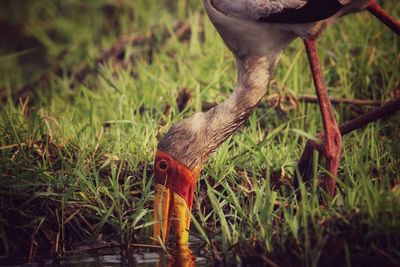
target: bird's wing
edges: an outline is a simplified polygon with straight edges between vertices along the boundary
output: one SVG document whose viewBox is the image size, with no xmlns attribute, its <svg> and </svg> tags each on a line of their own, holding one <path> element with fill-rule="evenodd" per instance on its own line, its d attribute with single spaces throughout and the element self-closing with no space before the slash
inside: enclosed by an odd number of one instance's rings
<svg viewBox="0 0 400 267">
<path fill-rule="evenodd" d="M 285 9 L 295 9 L 300 8 L 306 4 L 308 0 L 211 0 L 212 4 L 215 8 L 229 16 L 237 17 L 241 18 L 246 19 L 258 20 L 260 18 L 269 16 L 271 14 L 278 13 Z"/>
<path fill-rule="evenodd" d="M 341 2 L 339 2 L 344 0 L 211 0 L 212 4 L 215 8 L 229 16 L 230 16 L 264 22 L 281 23 L 303 23 L 312 22 L 325 19 L 337 13 L 343 6 Z"/>
<path fill-rule="evenodd" d="M 248 11 L 252 18 L 257 19 L 264 17 L 267 17 L 273 14 L 278 14 L 285 10 L 292 9 L 294 10 L 299 9 L 307 4 L 307 0 L 246 0 L 246 4 Z"/>
<path fill-rule="evenodd" d="M 279 11 L 280 12 L 270 13 L 266 16 L 260 16 L 257 20 L 262 22 L 283 23 L 306 23 L 318 21 L 326 19 L 332 16 L 344 7 L 343 3 L 342 5 L 343 0 L 308 0 L 304 5 L 299 8 L 284 8 Z"/>
</svg>

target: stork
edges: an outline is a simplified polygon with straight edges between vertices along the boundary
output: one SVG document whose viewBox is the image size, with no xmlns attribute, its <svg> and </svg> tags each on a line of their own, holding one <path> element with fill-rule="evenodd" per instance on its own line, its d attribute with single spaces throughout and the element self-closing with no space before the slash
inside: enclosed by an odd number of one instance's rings
<svg viewBox="0 0 400 267">
<path fill-rule="evenodd" d="M 369 116 L 354 121 L 340 128 L 335 119 L 323 77 L 316 47 L 316 37 L 329 25 L 347 14 L 368 10 L 395 32 L 400 35 L 400 24 L 383 10 L 374 0 L 220 0 L 204 0 L 204 6 L 209 18 L 236 59 L 237 65 L 237 84 L 232 94 L 225 101 L 206 112 L 197 113 L 173 125 L 159 142 L 155 158 L 155 184 L 154 211 L 155 217 L 154 238 L 166 242 L 171 224 L 175 231 L 177 246 L 184 246 L 188 244 L 190 218 L 195 186 L 203 166 L 211 153 L 243 124 L 266 93 L 268 85 L 281 53 L 295 38 L 303 38 L 310 65 L 323 122 L 324 131 L 321 135 L 322 141 L 320 148 L 326 159 L 326 168 L 329 174 L 325 178 L 325 188 L 332 197 L 335 192 L 335 179 L 337 175 L 342 144 L 342 134 L 361 126 L 372 120 L 385 116 L 400 109 L 400 100 L 392 103 Z M 301 168 L 305 160 L 303 156 L 299 164 Z"/>
</svg>

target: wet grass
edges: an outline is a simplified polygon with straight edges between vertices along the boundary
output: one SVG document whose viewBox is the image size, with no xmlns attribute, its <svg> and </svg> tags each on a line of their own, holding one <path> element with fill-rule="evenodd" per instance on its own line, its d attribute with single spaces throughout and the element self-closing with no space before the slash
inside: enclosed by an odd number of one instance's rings
<svg viewBox="0 0 400 267">
<path fill-rule="evenodd" d="M 214 103 L 219 103 L 228 96 L 235 84 L 234 60 L 207 18 L 203 16 L 201 1 L 99 1 L 86 4 L 75 1 L 31 1 L 23 8 L 17 1 L 8 3 L 0 12 L 0 20 L 18 28 L 21 36 L 7 35 L 0 47 L 0 92 L 4 98 L 0 110 L 0 249 L 3 258 L 58 256 L 83 244 L 87 245 L 117 243 L 127 247 L 133 243 L 151 243 L 153 186 L 151 165 L 158 139 L 175 122 Z M 400 146 L 399 115 L 377 122 L 346 136 L 339 174 L 337 195 L 332 200 L 327 196 L 316 177 L 323 169 L 323 164 L 314 163 L 314 177 L 308 186 L 301 183 L 299 200 L 292 187 L 296 165 L 307 140 L 323 129 L 318 108 L 315 104 L 284 102 L 275 109 L 271 98 L 267 96 L 239 133 L 228 139 L 211 158 L 202 173 L 196 192 L 191 234 L 201 239 L 202 251 L 217 261 L 226 259 L 248 263 L 315 266 L 322 265 L 399 264 L 400 258 Z M 319 48 L 324 66 L 325 78 L 332 96 L 383 101 L 393 97 L 400 78 L 399 39 L 366 13 L 344 19 L 320 37 Z M 268 95 L 293 96 L 314 93 L 311 78 L 301 40 L 291 44 L 282 56 Z M 120 55 L 95 66 L 96 59 L 121 36 L 134 33 L 139 37 L 150 33 L 154 41 L 127 47 Z M 338 120 L 344 122 L 366 112 L 372 108 L 340 104 L 335 109 Z M 173 26 L 176 19 L 186 19 L 192 34 L 182 38 Z M 49 78 L 35 85 L 18 100 L 18 89 L 50 71 Z M 90 70 L 84 82 L 78 82 L 73 73 L 88 65 Z M 399 19 L 399 6 L 393 1 L 384 4 Z M 26 46 L 16 49 L 14 38 L 26 41 Z"/>
</svg>

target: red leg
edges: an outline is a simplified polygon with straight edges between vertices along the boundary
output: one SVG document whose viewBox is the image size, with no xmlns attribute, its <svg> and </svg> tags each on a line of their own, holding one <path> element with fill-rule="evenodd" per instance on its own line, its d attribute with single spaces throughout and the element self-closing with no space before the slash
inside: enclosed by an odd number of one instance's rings
<svg viewBox="0 0 400 267">
<path fill-rule="evenodd" d="M 317 141 L 313 140 L 309 140 L 306 144 L 306 145 L 298 162 L 297 166 L 298 174 L 296 172 L 294 179 L 294 188 L 297 189 L 299 188 L 299 174 L 302 179 L 303 182 L 308 182 L 312 177 L 313 166 L 314 158 L 314 152 L 315 150 L 319 152 L 319 154 L 323 153 L 323 147 L 322 143 L 323 133 L 322 134 L 318 134 L 318 140 Z"/>
<path fill-rule="evenodd" d="M 400 110 L 400 100 L 395 100 L 395 101 L 388 103 L 381 107 L 375 110 L 360 117 L 347 122 L 339 126 L 339 129 L 342 136 L 354 130 L 362 127 L 376 120 L 388 117 L 394 114 L 398 111 Z"/>
<path fill-rule="evenodd" d="M 315 87 L 323 121 L 325 135 L 324 136 L 324 152 L 326 160 L 326 167 L 329 173 L 325 179 L 325 183 L 326 189 L 330 196 L 334 196 L 336 183 L 335 178 L 337 175 L 339 164 L 339 160 L 342 147 L 342 138 L 335 118 L 333 113 L 332 108 L 324 80 L 322 72 L 316 47 L 316 41 L 312 39 L 313 40 L 304 40 L 305 45 L 313 77 Z"/>
<path fill-rule="evenodd" d="M 395 100 L 395 101 L 388 103 L 381 107 L 373 111 L 362 116 L 347 122 L 339 126 L 340 133 L 343 136 L 370 123 L 379 119 L 382 119 L 393 115 L 400 110 L 400 100 Z M 321 153 L 323 150 L 323 145 L 317 141 L 311 140 L 307 142 L 307 143 L 299 161 L 297 167 L 302 178 L 304 182 L 309 181 L 312 176 L 312 171 L 313 155 L 314 149 Z M 294 183 L 295 188 L 298 188 L 299 184 L 298 178 L 295 178 Z M 324 133 L 318 134 L 318 139 L 323 139 Z"/>
<path fill-rule="evenodd" d="M 384 10 L 376 1 L 377 0 L 370 0 L 367 9 L 370 12 L 376 17 L 380 20 L 393 31 L 399 35 L 400 35 L 400 23 L 393 17 Z"/>
</svg>

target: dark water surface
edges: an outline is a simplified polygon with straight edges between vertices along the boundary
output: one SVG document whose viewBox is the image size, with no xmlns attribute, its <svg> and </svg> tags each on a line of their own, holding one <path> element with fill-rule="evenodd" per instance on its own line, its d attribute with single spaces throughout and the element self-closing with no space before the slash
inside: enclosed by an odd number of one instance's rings
<svg viewBox="0 0 400 267">
<path fill-rule="evenodd" d="M 128 266 L 151 267 L 165 266 L 190 267 L 199 266 L 197 267 L 212 266 L 211 262 L 205 258 L 200 256 L 195 256 L 192 251 L 187 247 L 182 249 L 178 249 L 168 253 L 161 251 L 149 251 L 139 250 L 133 251 L 126 255 L 127 256 L 122 255 L 120 250 L 115 248 L 111 249 L 104 249 L 100 250 L 95 253 L 91 252 L 82 252 L 78 251 L 67 254 L 63 260 L 40 260 L 32 265 L 25 264 L 17 260 L 15 264 L 6 264 L 4 265 L 0 263 L 0 266 L 76 266 L 87 267 L 98 266 L 102 267 L 111 266 Z"/>
</svg>

